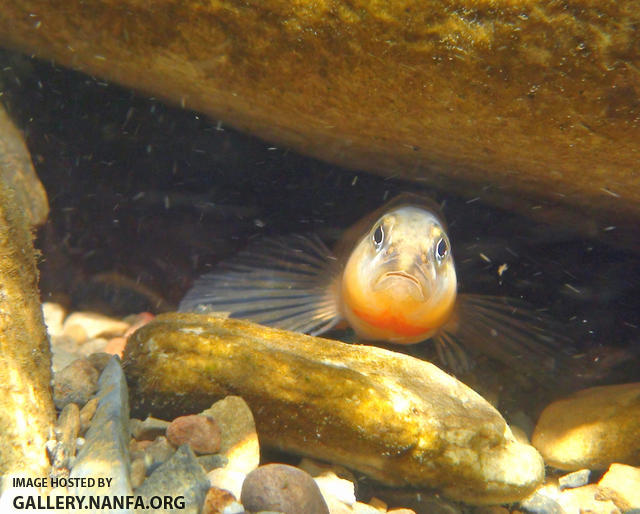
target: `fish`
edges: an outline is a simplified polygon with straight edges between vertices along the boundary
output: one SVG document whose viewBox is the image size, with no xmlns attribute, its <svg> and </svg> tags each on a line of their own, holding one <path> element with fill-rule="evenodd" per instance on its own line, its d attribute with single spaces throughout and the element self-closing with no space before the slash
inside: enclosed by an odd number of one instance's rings
<svg viewBox="0 0 640 514">
<path fill-rule="evenodd" d="M 231 259 L 218 264 L 215 269 L 196 280 L 179 305 L 181 312 L 222 312 L 268 326 L 315 335 L 346 325 L 352 328 L 359 342 L 378 342 L 405 346 L 433 340 L 440 362 L 455 372 L 470 370 L 473 355 L 480 353 L 523 371 L 540 370 L 552 373 L 569 338 L 559 335 L 558 325 L 520 299 L 460 292 L 454 259 L 446 224 L 438 206 L 429 198 L 405 192 L 383 205 L 347 230 L 332 250 L 315 234 L 297 234 L 259 239 Z"/>
</svg>

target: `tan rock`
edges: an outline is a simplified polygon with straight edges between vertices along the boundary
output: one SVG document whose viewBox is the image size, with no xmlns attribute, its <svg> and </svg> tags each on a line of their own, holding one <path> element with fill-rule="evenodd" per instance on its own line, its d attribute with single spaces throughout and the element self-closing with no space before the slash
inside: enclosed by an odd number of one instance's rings
<svg viewBox="0 0 640 514">
<path fill-rule="evenodd" d="M 51 354 L 37 285 L 38 275 L 30 226 L 47 216 L 46 197 L 30 166 L 29 157 L 19 133 L 11 124 L 1 106 L 0 108 L 0 311 L 0 410 L 3 414 L 0 418 L 0 475 L 25 474 L 32 477 L 47 476 L 49 468 L 45 445 L 53 428 L 55 414 L 51 393 Z"/>
<path fill-rule="evenodd" d="M 602 500 L 611 500 L 618 508 L 624 512 L 636 509 L 640 509 L 640 468 L 619 464 L 612 464 L 598 484 L 596 498 Z"/>
<path fill-rule="evenodd" d="M 155 2 L 117 0 L 87 10 L 84 0 L 68 0 L 63 11 L 55 0 L 4 0 L 0 29 L 0 43 L 100 76 L 202 112 L 281 145 L 349 167 L 425 181 L 475 197 L 481 181 L 483 199 L 539 216 L 555 215 L 557 220 L 612 237 L 635 233 L 640 212 L 640 184 L 636 176 L 640 123 L 637 115 L 639 50 L 634 44 L 640 13 L 634 0 L 604 2 L 582 0 L 561 4 L 553 0 L 496 0 L 489 3 L 457 0 L 290 2 L 267 0 L 238 4 L 221 0 L 194 2 L 165 0 L 159 10 Z M 606 225 L 616 225 L 616 230 L 600 232 Z"/>
<path fill-rule="evenodd" d="M 245 399 L 254 414 L 261 442 L 276 448 L 333 461 L 354 468 L 388 484 L 439 488 L 450 497 L 476 503 L 499 503 L 517 500 L 532 491 L 542 480 L 544 473 L 542 459 L 533 447 L 517 443 L 501 415 L 476 393 L 454 378 L 427 362 L 372 346 L 352 345 L 259 326 L 244 321 L 191 314 L 169 314 L 160 316 L 131 336 L 125 354 L 125 368 L 128 372 L 134 414 L 176 415 L 196 411 L 232 390 Z"/>
<path fill-rule="evenodd" d="M 604 469 L 614 462 L 636 465 L 640 463 L 640 446 L 638 446 L 638 435 L 640 431 L 640 382 L 620 385 L 596 387 L 580 391 L 569 397 L 552 403 L 542 412 L 532 438 L 532 444 L 539 450 L 547 464 L 564 470 L 595 469 Z"/>
<path fill-rule="evenodd" d="M 67 317 L 63 324 L 63 330 L 64 334 L 69 334 L 80 327 L 86 335 L 86 339 L 93 339 L 102 336 L 122 336 L 130 326 L 128 323 L 96 313 L 88 312 L 74 312 Z"/>
<path fill-rule="evenodd" d="M 237 396 L 229 396 L 215 403 L 201 414 L 214 419 L 220 428 L 221 436 L 221 444 L 219 453 L 227 459 L 226 468 L 246 474 L 257 468 L 260 462 L 260 448 L 254 419 L 250 409 L 244 400 Z"/>
</svg>

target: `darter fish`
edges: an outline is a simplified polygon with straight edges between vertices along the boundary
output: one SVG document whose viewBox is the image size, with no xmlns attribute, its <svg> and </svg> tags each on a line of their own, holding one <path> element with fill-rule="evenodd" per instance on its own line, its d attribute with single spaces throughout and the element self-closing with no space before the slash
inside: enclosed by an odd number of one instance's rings
<svg viewBox="0 0 640 514">
<path fill-rule="evenodd" d="M 437 207 L 429 199 L 404 193 L 349 228 L 333 252 L 316 236 L 297 235 L 259 240 L 230 260 L 219 264 L 216 269 L 197 280 L 180 304 L 180 311 L 211 312 L 229 312 L 230 316 L 284 329 L 319 335 L 344 322 L 353 328 L 359 340 L 409 344 L 433 340 L 441 360 L 453 370 L 465 370 L 469 364 L 467 354 L 480 352 L 523 370 L 532 370 L 552 364 L 563 340 L 548 330 L 549 322 L 518 300 L 458 292 L 456 270 L 446 227 Z"/>
</svg>

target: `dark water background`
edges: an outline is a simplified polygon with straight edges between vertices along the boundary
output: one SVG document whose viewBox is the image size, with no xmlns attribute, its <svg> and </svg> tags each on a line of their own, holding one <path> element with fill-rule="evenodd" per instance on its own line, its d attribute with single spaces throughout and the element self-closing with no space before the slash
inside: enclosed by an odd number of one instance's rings
<svg viewBox="0 0 640 514">
<path fill-rule="evenodd" d="M 172 309 L 196 277 L 244 246 L 250 237 L 297 232 L 318 232 L 329 244 L 337 239 L 343 229 L 401 191 L 422 192 L 443 204 L 463 291 L 525 298 L 537 308 L 548 310 L 575 340 L 577 349 L 602 363 L 604 381 L 640 380 L 640 256 L 572 233 L 570 227 L 544 225 L 482 203 L 482 190 L 473 198 L 461 198 L 412 183 L 341 169 L 234 131 L 223 124 L 193 112 L 172 108 L 161 102 L 88 76 L 8 52 L 0 52 L 0 100 L 16 124 L 23 130 L 37 171 L 49 195 L 51 214 L 46 226 L 39 230 L 36 244 L 41 250 L 41 285 L 43 300 L 59 301 L 71 309 L 95 309 L 118 316 L 145 309 L 154 312 Z M 509 268 L 499 277 L 498 268 L 505 263 Z"/>
</svg>

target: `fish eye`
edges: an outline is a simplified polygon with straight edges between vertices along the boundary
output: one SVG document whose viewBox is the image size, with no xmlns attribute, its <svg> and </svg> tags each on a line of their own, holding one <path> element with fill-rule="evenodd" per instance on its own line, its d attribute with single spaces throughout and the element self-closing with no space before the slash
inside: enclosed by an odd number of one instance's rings
<svg viewBox="0 0 640 514">
<path fill-rule="evenodd" d="M 448 255 L 449 251 L 449 247 L 448 243 L 445 238 L 440 238 L 438 242 L 435 247 L 435 257 L 438 262 L 442 262 L 447 255 Z"/>
<path fill-rule="evenodd" d="M 381 247 L 384 240 L 384 231 L 382 227 L 382 224 L 379 224 L 374 231 L 372 235 L 372 240 L 377 249 Z"/>
</svg>

